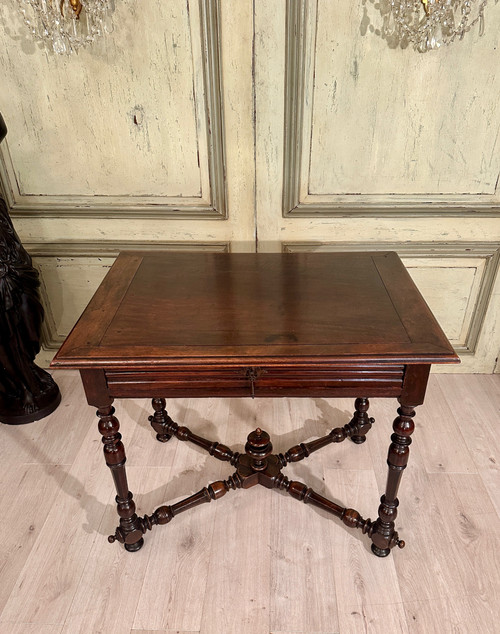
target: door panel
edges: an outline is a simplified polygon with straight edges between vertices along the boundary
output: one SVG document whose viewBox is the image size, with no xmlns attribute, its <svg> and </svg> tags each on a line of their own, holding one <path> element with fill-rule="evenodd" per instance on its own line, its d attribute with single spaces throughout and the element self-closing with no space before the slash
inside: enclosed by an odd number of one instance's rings
<svg viewBox="0 0 500 634">
<path fill-rule="evenodd" d="M 483 38 L 472 32 L 461 45 L 446 47 L 434 54 L 420 55 L 409 49 L 392 49 L 368 32 L 362 37 L 359 31 L 360 16 L 356 6 L 348 11 L 341 0 L 304 1 L 309 14 L 305 16 L 304 31 L 310 30 L 315 44 L 306 47 L 305 55 L 314 55 L 311 62 L 305 61 L 304 66 L 313 76 L 305 80 L 310 101 L 313 105 L 310 124 L 304 134 L 304 147 L 310 159 L 306 162 L 308 195 L 314 200 L 328 202 L 337 195 L 386 196 L 394 194 L 417 197 L 424 194 L 455 196 L 486 196 L 498 203 L 497 180 L 500 169 L 500 155 L 495 150 L 499 132 L 491 134 L 500 113 L 500 78 L 497 71 L 499 33 L 487 15 L 488 29 Z"/>
<path fill-rule="evenodd" d="M 222 102 L 220 98 L 221 72 L 219 24 L 220 14 L 214 3 L 177 1 L 168 3 L 156 2 L 149 3 L 119 2 L 114 12 L 115 30 L 109 37 L 96 41 L 95 47 L 76 56 L 45 55 L 35 47 L 26 66 L 24 50 L 17 46 L 3 47 L 1 64 L 8 69 L 23 67 L 23 73 L 7 73 L 5 88 L 10 98 L 1 104 L 11 131 L 7 140 L 9 151 L 3 153 L 12 199 L 11 203 L 15 211 L 50 209 L 66 216 L 89 215 L 89 210 L 99 213 L 103 206 L 114 217 L 124 215 L 133 206 L 147 207 L 149 214 L 171 215 L 226 216 L 226 193 L 224 183 L 225 146 Z M 163 28 L 151 29 L 155 22 L 163 24 Z"/>
<path fill-rule="evenodd" d="M 285 137 L 283 210 L 286 216 L 405 216 L 409 213 L 427 216 L 443 215 L 458 208 L 462 214 L 491 214 L 491 205 L 499 205 L 498 179 L 500 156 L 497 150 L 500 82 L 496 68 L 499 33 L 494 19 L 484 37 L 474 37 L 472 32 L 464 43 L 425 56 L 406 49 L 391 49 L 384 42 L 368 33 L 361 37 L 359 31 L 359 12 L 355 6 L 348 11 L 340 0 L 290 0 L 286 5 L 285 49 Z M 463 209 L 473 204 L 475 211 Z"/>
</svg>

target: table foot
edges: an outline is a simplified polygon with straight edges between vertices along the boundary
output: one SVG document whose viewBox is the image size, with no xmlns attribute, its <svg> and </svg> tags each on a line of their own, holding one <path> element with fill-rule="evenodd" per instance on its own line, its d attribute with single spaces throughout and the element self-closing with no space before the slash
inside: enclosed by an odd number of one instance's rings
<svg viewBox="0 0 500 634">
<path fill-rule="evenodd" d="M 389 541 L 391 547 L 383 548 L 380 547 L 373 543 L 372 542 L 371 549 L 374 554 L 379 557 L 385 557 L 389 555 L 393 547 L 397 546 L 398 548 L 403 549 L 406 545 L 404 541 L 399 539 L 397 533 L 394 534 L 390 541 Z M 372 539 L 373 541 L 373 534 Z"/>
<path fill-rule="evenodd" d="M 368 416 L 369 400 L 368 398 L 357 398 L 355 402 L 355 411 L 352 420 L 349 422 L 357 427 L 357 432 L 350 437 L 351 441 L 356 444 L 363 444 L 366 440 L 366 435 L 375 421 L 375 419 Z"/>
<path fill-rule="evenodd" d="M 371 548 L 372 552 L 377 556 L 382 558 L 386 557 L 390 554 L 391 550 L 392 549 L 386 548 L 388 549 L 381 549 L 376 546 L 372 543 Z"/>
<path fill-rule="evenodd" d="M 379 557 L 385 557 L 389 555 L 391 551 L 391 548 L 380 548 L 375 545 L 372 542 L 371 549 L 374 554 Z M 405 547 L 405 542 L 398 539 L 396 533 L 396 539 L 394 542 L 393 546 L 396 546 L 401 549 Z"/>
<path fill-rule="evenodd" d="M 142 537 L 139 541 L 133 544 L 124 544 L 125 549 L 129 552 L 136 552 L 140 550 L 144 544 L 144 540 Z"/>
</svg>

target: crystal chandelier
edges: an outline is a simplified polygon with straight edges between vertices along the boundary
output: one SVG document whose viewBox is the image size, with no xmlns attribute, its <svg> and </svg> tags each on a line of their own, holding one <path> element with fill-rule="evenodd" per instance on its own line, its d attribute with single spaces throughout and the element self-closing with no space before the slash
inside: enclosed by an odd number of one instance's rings
<svg viewBox="0 0 500 634">
<path fill-rule="evenodd" d="M 386 0 L 385 11 L 382 7 L 383 0 L 381 0 L 381 12 L 383 20 L 382 33 L 385 38 L 389 40 L 409 41 L 418 52 L 425 52 L 449 44 L 457 38 L 462 39 L 467 32 L 478 23 L 481 35 L 484 28 L 484 10 L 487 0 Z"/>
<path fill-rule="evenodd" d="M 111 28 L 110 17 L 112 0 L 18 0 L 19 7 L 26 23 L 36 40 L 41 40 L 51 50 L 58 54 L 69 54 L 91 43 L 105 31 L 109 32 Z"/>
</svg>

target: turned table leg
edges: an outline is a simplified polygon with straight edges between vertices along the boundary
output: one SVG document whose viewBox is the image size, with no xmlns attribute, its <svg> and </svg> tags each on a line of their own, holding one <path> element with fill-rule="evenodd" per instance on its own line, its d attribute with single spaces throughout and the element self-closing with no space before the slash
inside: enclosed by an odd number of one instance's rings
<svg viewBox="0 0 500 634">
<path fill-rule="evenodd" d="M 109 541 L 113 542 L 117 540 L 124 544 L 126 550 L 133 552 L 138 550 L 142 547 L 144 542 L 132 494 L 129 490 L 125 467 L 126 458 L 124 445 L 121 441 L 122 436 L 119 432 L 119 421 L 114 415 L 114 408 L 110 405 L 98 408 L 97 413 L 99 420 L 99 431 L 102 435 L 103 449 L 106 462 L 111 471 L 117 492 L 116 501 L 118 514 L 120 518 L 120 524 L 114 536 L 110 536 Z"/>
<path fill-rule="evenodd" d="M 399 536 L 395 529 L 395 523 L 399 501 L 397 495 L 403 472 L 407 465 L 410 451 L 411 437 L 415 428 L 413 420 L 415 413 L 414 408 L 423 403 L 430 367 L 427 365 L 406 367 L 402 394 L 399 398 L 398 415 L 393 424 L 393 431 L 387 457 L 388 471 L 385 492 L 381 497 L 378 512 L 378 518 L 375 522 L 372 535 L 372 550 L 375 555 L 382 557 L 389 555 L 391 549 L 396 545 L 402 549 L 405 545 L 405 541 L 399 540 Z"/>
<path fill-rule="evenodd" d="M 117 511 L 120 518 L 120 523 L 114 535 L 109 537 L 110 542 L 117 540 L 125 545 L 126 550 L 131 552 L 138 551 L 143 545 L 143 541 L 140 520 L 136 513 L 136 509 L 132 494 L 129 490 L 125 468 L 126 456 L 121 434 L 119 432 L 120 425 L 118 420 L 114 415 L 113 398 L 109 393 L 104 370 L 79 370 L 89 405 L 96 407 L 99 420 L 98 429 L 102 436 L 103 448 L 106 463 L 111 471 L 117 493 L 116 497 Z"/>
<path fill-rule="evenodd" d="M 378 519 L 375 523 L 375 528 L 372 537 L 372 551 L 379 557 L 386 557 L 394 545 L 404 548 L 404 542 L 400 541 L 395 530 L 395 520 L 397 516 L 397 509 L 399 502 L 397 495 L 403 471 L 407 466 L 409 455 L 409 446 L 412 441 L 410 437 L 414 430 L 413 418 L 415 414 L 413 407 L 401 405 L 398 411 L 399 416 L 395 420 L 393 426 L 394 433 L 391 437 L 392 441 L 388 453 L 388 474 L 385 493 L 381 498 L 378 513 Z"/>
</svg>

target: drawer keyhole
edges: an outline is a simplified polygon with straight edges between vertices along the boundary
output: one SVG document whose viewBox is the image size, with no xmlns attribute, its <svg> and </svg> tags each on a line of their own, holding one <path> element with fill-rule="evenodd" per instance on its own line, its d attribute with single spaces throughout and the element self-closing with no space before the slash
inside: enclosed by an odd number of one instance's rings
<svg viewBox="0 0 500 634">
<path fill-rule="evenodd" d="M 255 383 L 260 376 L 266 372 L 261 368 L 252 367 L 247 369 L 245 374 L 246 378 L 250 381 L 251 385 L 251 395 L 252 399 L 255 398 Z"/>
</svg>

